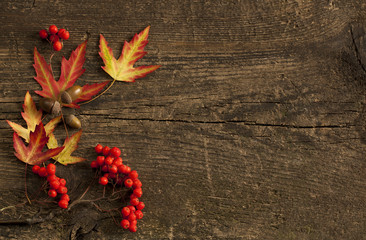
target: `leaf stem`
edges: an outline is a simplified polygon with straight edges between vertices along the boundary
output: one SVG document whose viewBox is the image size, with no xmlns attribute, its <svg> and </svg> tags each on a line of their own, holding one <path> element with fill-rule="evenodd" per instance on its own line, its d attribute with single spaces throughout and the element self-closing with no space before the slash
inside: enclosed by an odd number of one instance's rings
<svg viewBox="0 0 366 240">
<path fill-rule="evenodd" d="M 81 103 L 78 105 L 83 105 L 91 102 L 95 100 L 101 96 L 106 92 L 112 87 L 116 80 L 117 79 L 113 79 L 113 80 L 109 86 L 102 92 L 93 98 L 87 101 Z"/>
</svg>

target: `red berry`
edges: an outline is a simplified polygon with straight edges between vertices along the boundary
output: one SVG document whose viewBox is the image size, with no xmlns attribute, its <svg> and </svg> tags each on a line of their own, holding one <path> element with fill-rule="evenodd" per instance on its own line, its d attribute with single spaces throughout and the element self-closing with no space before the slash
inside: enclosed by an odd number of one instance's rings
<svg viewBox="0 0 366 240">
<path fill-rule="evenodd" d="M 132 221 L 131 220 L 130 225 L 137 225 L 137 219 Z"/>
<path fill-rule="evenodd" d="M 126 206 L 130 209 L 130 212 L 135 212 L 136 210 L 135 206 L 129 205 L 130 206 Z"/>
<path fill-rule="evenodd" d="M 108 183 L 108 178 L 104 177 L 100 177 L 99 182 L 101 185 L 107 185 Z"/>
<path fill-rule="evenodd" d="M 96 162 L 97 162 L 99 166 L 103 166 L 105 162 L 105 157 L 103 156 L 98 156 L 96 160 Z"/>
<path fill-rule="evenodd" d="M 132 187 L 133 183 L 134 182 L 130 179 L 126 179 L 124 182 L 124 185 L 128 188 Z"/>
<path fill-rule="evenodd" d="M 48 195 L 53 198 L 57 196 L 57 192 L 53 189 L 51 189 L 48 191 Z"/>
<path fill-rule="evenodd" d="M 67 40 L 69 37 L 69 32 L 64 29 L 60 29 L 58 32 L 58 36 L 62 39 Z"/>
<path fill-rule="evenodd" d="M 136 220 L 136 216 L 135 213 L 131 213 L 128 215 L 128 219 L 130 222 Z"/>
<path fill-rule="evenodd" d="M 56 175 L 49 175 L 47 178 L 47 180 L 50 184 L 51 182 L 56 180 L 58 183 L 58 179 Z"/>
<path fill-rule="evenodd" d="M 39 171 L 41 167 L 37 165 L 34 165 L 32 168 L 33 173 L 38 174 Z"/>
<path fill-rule="evenodd" d="M 135 179 L 134 181 L 133 179 L 133 188 L 137 189 L 135 188 L 141 188 L 142 186 L 142 184 L 140 180 L 139 179 Z"/>
<path fill-rule="evenodd" d="M 133 198 L 130 200 L 130 204 L 134 206 L 137 206 L 139 202 L 139 199 L 137 198 Z"/>
<path fill-rule="evenodd" d="M 123 219 L 120 224 L 124 229 L 128 229 L 130 225 L 130 223 L 127 219 Z"/>
<path fill-rule="evenodd" d="M 110 176 L 109 173 L 105 173 L 103 176 L 107 178 L 111 177 Z"/>
<path fill-rule="evenodd" d="M 145 208 L 145 206 L 144 202 L 142 202 L 140 201 L 138 205 L 135 207 L 139 210 L 141 210 Z"/>
<path fill-rule="evenodd" d="M 129 231 L 132 232 L 136 232 L 137 230 L 137 225 L 130 225 L 129 227 Z"/>
<path fill-rule="evenodd" d="M 115 157 L 116 157 L 116 158 L 120 156 L 121 152 L 122 151 L 118 148 L 117 147 L 113 147 L 110 151 L 110 154 Z"/>
<path fill-rule="evenodd" d="M 119 169 L 118 170 L 120 173 L 127 174 L 130 172 L 131 172 L 130 166 L 129 168 L 127 165 L 122 165 L 118 167 Z"/>
<path fill-rule="evenodd" d="M 66 180 L 62 178 L 63 179 L 59 179 L 60 185 L 61 186 L 65 186 L 66 184 Z"/>
<path fill-rule="evenodd" d="M 62 28 L 58 30 L 57 35 L 61 36 L 66 30 Z"/>
<path fill-rule="evenodd" d="M 39 35 L 41 39 L 46 39 L 48 36 L 47 30 L 43 29 L 41 31 L 40 29 Z"/>
<path fill-rule="evenodd" d="M 111 165 L 112 164 L 114 160 L 113 157 L 109 156 L 108 155 L 105 159 L 105 164 L 107 165 Z"/>
<path fill-rule="evenodd" d="M 68 191 L 67 187 L 63 186 L 60 186 L 57 190 L 58 193 L 62 194 L 66 194 Z"/>
<path fill-rule="evenodd" d="M 97 144 L 94 149 L 95 149 L 95 152 L 99 154 L 102 153 L 103 147 L 101 144 Z"/>
<path fill-rule="evenodd" d="M 98 165 L 97 161 L 92 161 L 91 164 L 91 168 L 98 168 L 99 165 Z"/>
<path fill-rule="evenodd" d="M 60 182 L 56 180 L 55 180 L 51 182 L 50 183 L 50 188 L 55 189 L 53 190 L 57 190 L 60 186 Z"/>
<path fill-rule="evenodd" d="M 53 49 L 56 51 L 60 51 L 62 48 L 62 43 L 59 41 L 57 41 L 53 43 Z"/>
<path fill-rule="evenodd" d="M 41 167 L 38 172 L 38 175 L 41 177 L 46 177 L 47 175 L 47 169 L 45 167 Z"/>
<path fill-rule="evenodd" d="M 56 170 L 56 166 L 52 163 L 50 163 L 49 165 L 48 163 L 47 170 L 48 175 L 55 175 Z"/>
<path fill-rule="evenodd" d="M 103 165 L 101 169 L 102 172 L 108 172 L 109 170 L 108 165 Z"/>
<path fill-rule="evenodd" d="M 105 146 L 102 151 L 103 155 L 107 156 L 109 154 L 110 150 L 111 149 L 107 146 Z"/>
<path fill-rule="evenodd" d="M 143 193 L 141 188 L 137 188 L 133 190 L 133 195 L 135 195 L 135 196 L 140 198 L 141 197 Z"/>
<path fill-rule="evenodd" d="M 68 31 L 65 31 L 61 38 L 65 40 L 69 39 L 70 35 Z"/>
<path fill-rule="evenodd" d="M 131 172 L 131 168 L 130 167 L 126 165 L 125 172 L 125 174 L 129 174 Z"/>
<path fill-rule="evenodd" d="M 118 166 L 118 171 L 119 173 L 123 173 L 125 168 L 125 165 L 121 164 L 123 165 Z"/>
<path fill-rule="evenodd" d="M 113 164 L 117 166 L 118 167 L 124 164 L 123 163 L 123 162 L 121 157 L 117 157 L 113 162 Z"/>
<path fill-rule="evenodd" d="M 130 179 L 134 180 L 138 178 L 138 174 L 136 170 L 134 170 L 129 173 L 129 178 L 132 178 Z"/>
<path fill-rule="evenodd" d="M 50 42 L 54 43 L 58 41 L 59 41 L 59 37 L 56 35 L 53 34 L 49 36 L 49 38 Z"/>
<path fill-rule="evenodd" d="M 62 209 L 66 209 L 68 206 L 68 201 L 64 200 L 60 200 L 58 203 L 59 207 L 64 208 Z"/>
<path fill-rule="evenodd" d="M 54 25 L 51 25 L 49 28 L 50 35 L 51 34 L 56 34 L 58 32 L 58 28 Z"/>
<path fill-rule="evenodd" d="M 124 207 L 121 212 L 124 217 L 127 217 L 130 213 L 131 211 L 129 207 Z"/>
<path fill-rule="evenodd" d="M 109 171 L 110 173 L 114 173 L 114 174 L 118 172 L 118 170 L 117 166 L 112 164 L 112 165 L 109 166 Z"/>
<path fill-rule="evenodd" d="M 130 199 L 137 198 L 137 196 L 133 194 L 131 194 L 130 197 Z"/>
<path fill-rule="evenodd" d="M 63 194 L 60 199 L 60 200 L 64 200 L 68 202 L 70 201 L 69 195 L 67 194 Z"/>
<path fill-rule="evenodd" d="M 143 218 L 143 214 L 141 210 L 137 210 L 135 211 L 136 219 L 138 219 L 138 220 Z"/>
</svg>

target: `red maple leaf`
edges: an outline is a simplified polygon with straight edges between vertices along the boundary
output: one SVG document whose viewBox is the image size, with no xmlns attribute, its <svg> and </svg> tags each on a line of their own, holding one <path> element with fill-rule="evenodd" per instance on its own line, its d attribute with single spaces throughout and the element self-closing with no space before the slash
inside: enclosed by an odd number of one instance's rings
<svg viewBox="0 0 366 240">
<path fill-rule="evenodd" d="M 82 68 L 85 61 L 85 57 L 86 47 L 87 41 L 85 41 L 77 47 L 71 54 L 70 58 L 68 60 L 63 57 L 61 63 L 61 74 L 59 79 L 57 82 L 54 78 L 51 67 L 45 60 L 43 56 L 37 51 L 37 48 L 34 49 L 34 67 L 37 75 L 34 79 L 42 86 L 42 91 L 34 91 L 40 96 L 53 99 L 58 101 L 60 93 L 64 91 L 73 86 L 75 82 L 86 70 Z M 104 81 L 106 82 L 87 85 L 83 86 L 81 95 L 71 104 L 66 104 L 63 106 L 74 107 L 80 107 L 75 103 L 83 101 L 86 101 L 90 99 L 96 94 L 104 88 L 110 81 Z"/>
<path fill-rule="evenodd" d="M 14 146 L 15 152 L 15 156 L 20 160 L 31 165 L 37 165 L 42 163 L 46 161 L 52 157 L 57 155 L 62 151 L 64 147 L 60 147 L 53 149 L 47 150 L 46 152 L 42 152 L 42 150 L 48 141 L 49 138 L 46 136 L 46 132 L 42 122 L 36 126 L 35 130 L 30 132 L 29 143 L 27 147 L 21 139 L 15 131 L 13 137 Z"/>
</svg>

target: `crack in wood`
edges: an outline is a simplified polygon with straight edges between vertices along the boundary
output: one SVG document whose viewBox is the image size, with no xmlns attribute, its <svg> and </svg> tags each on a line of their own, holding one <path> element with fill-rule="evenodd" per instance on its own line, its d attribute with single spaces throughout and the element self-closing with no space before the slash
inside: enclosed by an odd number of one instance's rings
<svg viewBox="0 0 366 240">
<path fill-rule="evenodd" d="M 206 124 L 221 124 L 236 123 L 240 123 L 251 126 L 277 127 L 290 128 L 312 128 L 310 129 L 317 128 L 348 128 L 353 126 L 351 125 L 301 125 L 281 124 L 259 123 L 255 122 L 240 120 L 229 120 L 213 121 L 195 120 L 173 119 L 164 119 L 142 118 L 123 118 L 111 117 L 108 119 L 112 119 L 126 121 L 141 121 L 160 122 L 185 123 Z M 102 114 L 98 114 L 99 117 Z M 87 114 L 90 115 L 94 115 L 92 114 Z M 82 115 L 84 114 L 79 114 Z"/>
<path fill-rule="evenodd" d="M 363 71 L 366 73 L 366 68 L 362 62 L 359 50 L 356 43 L 355 38 L 352 27 L 352 24 L 350 27 L 350 32 L 355 53 L 357 60 Z"/>
</svg>

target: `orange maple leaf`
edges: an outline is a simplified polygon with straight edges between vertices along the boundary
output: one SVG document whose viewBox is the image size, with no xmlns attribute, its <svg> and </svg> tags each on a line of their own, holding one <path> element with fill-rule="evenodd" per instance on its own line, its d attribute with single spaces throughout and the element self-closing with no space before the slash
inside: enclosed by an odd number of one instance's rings
<svg viewBox="0 0 366 240">
<path fill-rule="evenodd" d="M 147 52 L 144 51 L 144 48 L 148 42 L 147 40 L 150 27 L 151 26 L 147 26 L 143 31 L 138 34 L 136 34 L 130 42 L 125 41 L 121 54 L 118 60 L 114 58 L 112 50 L 109 46 L 103 35 L 100 35 L 100 50 L 99 54 L 103 60 L 104 64 L 106 65 L 101 68 L 105 71 L 115 80 L 119 81 L 134 82 L 136 78 L 141 78 L 154 71 L 162 65 L 141 66 L 134 68 L 133 66 L 137 60 L 141 59 Z"/>
</svg>

